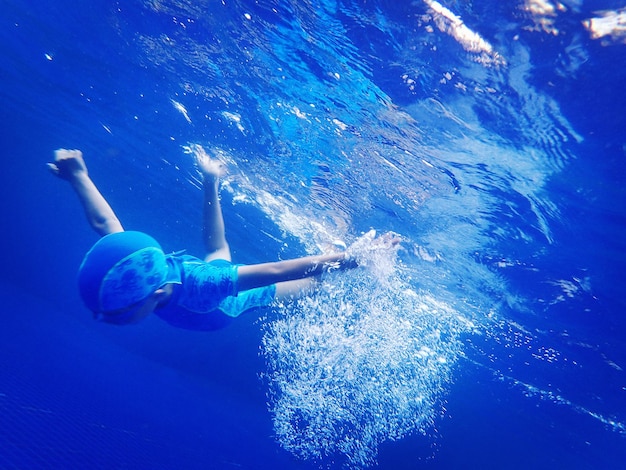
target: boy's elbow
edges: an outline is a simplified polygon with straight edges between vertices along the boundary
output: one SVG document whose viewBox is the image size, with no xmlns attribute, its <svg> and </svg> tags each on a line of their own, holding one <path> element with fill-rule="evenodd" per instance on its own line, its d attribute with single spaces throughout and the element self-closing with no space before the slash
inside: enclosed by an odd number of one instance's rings
<svg viewBox="0 0 626 470">
<path fill-rule="evenodd" d="M 110 234 L 124 231 L 120 221 L 115 217 L 113 218 L 104 218 L 92 221 L 92 226 L 95 231 L 102 236 Z"/>
</svg>

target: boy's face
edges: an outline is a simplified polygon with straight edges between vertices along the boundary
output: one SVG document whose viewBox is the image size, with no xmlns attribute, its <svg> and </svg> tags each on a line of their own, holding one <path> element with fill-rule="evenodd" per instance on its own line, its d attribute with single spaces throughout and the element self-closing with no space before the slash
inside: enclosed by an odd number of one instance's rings
<svg viewBox="0 0 626 470">
<path fill-rule="evenodd" d="M 134 314 L 129 317 L 126 324 L 134 324 L 139 322 L 149 315 L 149 314 L 153 313 L 159 302 L 157 291 L 150 296 L 135 310 Z"/>
<path fill-rule="evenodd" d="M 168 284 L 163 287 L 158 289 L 142 302 L 127 309 L 110 314 L 102 315 L 101 320 L 108 323 L 123 325 L 138 323 L 154 311 L 160 303 L 166 301 L 170 296 L 173 291 L 172 284 Z"/>
</svg>

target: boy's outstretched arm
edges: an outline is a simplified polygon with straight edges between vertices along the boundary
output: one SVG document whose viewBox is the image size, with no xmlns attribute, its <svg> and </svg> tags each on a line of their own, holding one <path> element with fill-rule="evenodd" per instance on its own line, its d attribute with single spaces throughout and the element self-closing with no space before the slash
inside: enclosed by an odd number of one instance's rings
<svg viewBox="0 0 626 470">
<path fill-rule="evenodd" d="M 219 196 L 219 179 L 225 172 L 225 167 L 223 163 L 217 159 L 212 159 L 200 145 L 194 146 L 194 152 L 196 159 L 196 163 L 203 176 L 204 195 L 203 208 L 203 236 L 205 245 L 207 252 L 206 261 L 210 261 L 214 259 L 223 259 L 231 262 L 231 255 L 230 248 L 225 236 L 225 226 Z"/>
<path fill-rule="evenodd" d="M 311 256 L 282 261 L 251 265 L 243 265 L 238 268 L 238 287 L 239 291 L 265 286 L 272 284 L 308 278 L 320 275 L 328 271 L 338 269 L 348 269 L 357 267 L 357 263 L 353 259 L 348 257 L 345 253 L 336 253 L 334 254 Z"/>
<path fill-rule="evenodd" d="M 300 281 L 310 279 L 329 271 L 355 268 L 359 266 L 358 258 L 349 253 L 356 251 L 363 255 L 363 250 L 395 249 L 401 241 L 400 237 L 392 231 L 376 237 L 373 229 L 358 240 L 345 252 L 305 257 L 289 260 L 238 267 L 238 290 L 240 291 L 272 284 L 277 284 L 277 296 L 292 296 L 300 290 L 309 288 L 313 284 Z"/>
<path fill-rule="evenodd" d="M 87 219 L 92 228 L 99 234 L 103 236 L 112 233 L 124 231 L 122 225 L 110 206 L 90 178 L 80 150 L 57 149 L 55 153 L 55 162 L 47 164 L 52 173 L 70 183 L 84 208 Z"/>
</svg>

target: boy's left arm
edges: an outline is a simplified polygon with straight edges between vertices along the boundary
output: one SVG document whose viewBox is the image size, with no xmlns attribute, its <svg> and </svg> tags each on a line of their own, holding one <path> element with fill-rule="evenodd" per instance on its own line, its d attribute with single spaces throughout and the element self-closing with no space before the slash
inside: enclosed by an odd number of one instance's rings
<svg viewBox="0 0 626 470">
<path fill-rule="evenodd" d="M 111 207 L 90 178 L 80 150 L 72 150 L 60 149 L 55 151 L 55 162 L 47 164 L 52 173 L 70 183 L 84 208 L 87 219 L 91 227 L 102 236 L 112 233 L 125 231 Z"/>
</svg>

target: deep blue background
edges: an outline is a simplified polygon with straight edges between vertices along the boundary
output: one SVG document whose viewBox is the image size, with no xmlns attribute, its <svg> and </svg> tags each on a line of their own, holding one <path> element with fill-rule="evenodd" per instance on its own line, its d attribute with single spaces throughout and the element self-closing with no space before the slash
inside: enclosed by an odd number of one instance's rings
<svg viewBox="0 0 626 470">
<path fill-rule="evenodd" d="M 241 151 L 251 172 L 266 167 L 264 150 L 280 139 L 259 116 L 273 97 L 271 66 L 257 71 L 242 61 L 246 46 L 254 48 L 259 32 L 237 20 L 245 11 L 274 25 L 291 25 L 297 15 L 297 2 L 234 2 L 224 9 L 217 1 L 195 6 L 172 2 L 158 15 L 138 3 L 91 2 L 76 5 L 57 0 L 40 6 L 14 0 L 0 2 L 0 80 L 3 168 L 1 173 L 2 235 L 0 358 L 0 468 L 310 468 L 317 463 L 298 461 L 276 443 L 266 402 L 266 385 L 257 376 L 265 367 L 258 348 L 263 334 L 256 318 L 242 318 L 235 327 L 209 334 L 174 330 L 154 319 L 126 330 L 93 323 L 75 292 L 75 273 L 84 252 L 95 241 L 69 188 L 49 175 L 44 167 L 56 147 L 81 148 L 86 155 L 94 178 L 130 229 L 149 230 L 167 248 L 200 253 L 200 193 L 187 181 L 193 167 L 179 147 L 190 141 L 210 141 Z M 560 105 L 563 115 L 584 141 L 566 143 L 574 157 L 547 181 L 546 192 L 561 210 L 558 222 L 552 225 L 553 244 L 536 237 L 530 244 L 502 237 L 476 255 L 477 262 L 494 266 L 500 256 L 518 262 L 504 273 L 510 293 L 525 298 L 524 309 L 502 305 L 501 316 L 535 334 L 529 348 L 515 346 L 505 321 L 489 335 L 467 338 L 467 355 L 458 361 L 454 383 L 430 432 L 380 446 L 380 468 L 617 468 L 626 461 L 626 377 L 624 276 L 626 215 L 625 46 L 590 40 L 580 25 L 597 10 L 619 7 L 603 1 L 572 6 L 555 21 L 562 34 L 538 34 L 524 30 L 520 4 L 492 2 L 470 5 L 451 2 L 447 6 L 507 52 L 517 44 L 509 30 L 517 32 L 532 58 L 528 81 Z M 337 2 L 336 18 L 343 22 L 345 36 L 360 47 L 355 53 L 304 49 L 292 60 L 302 66 L 303 93 L 330 95 L 346 123 L 359 112 L 325 74 L 325 61 L 342 60 L 361 71 L 398 106 L 406 108 L 430 96 L 463 113 L 454 91 L 439 86 L 442 71 L 476 67 L 463 53 L 455 52 L 450 37 L 436 32 L 437 54 L 416 40 L 421 62 L 411 63 L 404 47 L 421 34 L 417 19 L 427 11 L 423 4 L 383 2 Z M 270 237 L 249 238 L 261 228 L 278 239 L 286 236 L 257 207 L 239 205 L 226 216 L 237 260 L 251 262 L 304 254 L 298 239 L 288 238 L 288 249 Z M 208 72 L 179 57 L 150 62 L 138 35 L 176 38 L 182 57 L 185 47 L 178 25 L 185 14 L 212 17 L 210 24 L 224 23 L 224 30 L 214 31 L 198 20 L 186 28 L 186 37 L 223 49 L 219 71 Z M 523 127 L 478 98 L 472 103 L 484 128 L 520 147 L 531 139 Z M 364 210 L 353 232 L 375 225 L 382 230 L 394 229 L 415 240 L 412 225 L 381 202 L 371 211 Z M 503 227 L 517 223 L 528 232 L 532 212 L 516 194 L 501 192 L 502 210 L 489 214 Z M 195 119 L 191 127 L 169 101 L 184 96 L 183 81 L 195 86 L 205 81 L 209 92 L 186 95 L 187 110 L 212 114 L 213 120 Z M 235 101 L 255 136 L 249 139 L 219 119 L 219 105 Z M 590 278 L 591 287 L 562 302 L 547 303 L 561 292 L 550 280 Z M 316 174 L 317 149 L 311 148 L 311 160 L 292 158 L 292 173 L 310 182 Z M 571 45 L 585 50 L 584 59 L 573 74 L 558 65 Z M 417 89 L 410 92 L 399 77 L 413 66 L 421 69 Z M 323 23 L 303 24 L 303 28 L 323 36 L 341 35 Z M 561 352 L 556 364 L 532 358 L 550 347 Z M 519 203 L 520 221 L 508 219 L 504 202 Z M 275 174 L 276 184 L 289 186 L 292 174 Z M 384 122 L 372 121 L 372 132 L 385 136 Z M 463 182 L 469 180 L 460 166 L 453 169 Z M 428 138 L 443 140 L 449 135 L 443 131 Z M 539 392 L 530 392 L 519 384 L 533 384 Z M 224 207 L 233 208 L 228 195 Z"/>
</svg>

